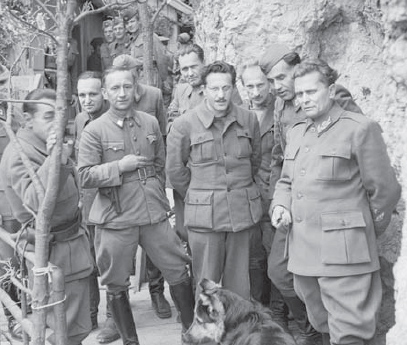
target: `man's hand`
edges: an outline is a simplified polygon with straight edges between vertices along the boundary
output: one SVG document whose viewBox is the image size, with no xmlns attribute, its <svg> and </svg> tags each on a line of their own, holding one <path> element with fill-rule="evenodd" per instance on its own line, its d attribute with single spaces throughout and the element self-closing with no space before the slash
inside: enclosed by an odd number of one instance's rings
<svg viewBox="0 0 407 345">
<path fill-rule="evenodd" d="M 71 156 L 73 148 L 73 141 L 69 139 L 67 143 L 63 143 L 62 149 L 61 160 L 61 164 L 65 165 L 68 162 L 68 158 Z M 47 138 L 46 145 L 48 155 L 50 155 L 57 141 L 57 136 L 54 130 L 52 130 L 48 136 Z"/>
<path fill-rule="evenodd" d="M 151 160 L 147 159 L 147 157 L 143 156 L 139 156 L 132 154 L 130 154 L 123 157 L 123 158 L 119 160 L 119 169 L 120 173 L 133 171 L 139 168 L 145 167 L 149 165 L 151 165 Z"/>
<path fill-rule="evenodd" d="M 282 206 L 278 205 L 269 211 L 271 219 L 272 225 L 276 228 L 277 228 L 281 226 L 287 227 L 290 225 L 292 221 L 290 212 L 285 208 Z"/>
</svg>

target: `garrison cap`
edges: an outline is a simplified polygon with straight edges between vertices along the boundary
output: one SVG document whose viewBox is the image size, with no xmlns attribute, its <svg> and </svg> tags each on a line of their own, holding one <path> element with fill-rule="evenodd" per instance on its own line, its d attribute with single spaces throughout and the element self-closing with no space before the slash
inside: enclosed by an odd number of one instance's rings
<svg viewBox="0 0 407 345">
<path fill-rule="evenodd" d="M 114 58 L 112 65 L 114 67 L 118 67 L 128 69 L 130 70 L 140 66 L 140 65 L 139 61 L 131 56 L 126 54 L 122 54 Z"/>
<path fill-rule="evenodd" d="M 279 44 L 273 44 L 269 46 L 268 46 L 266 50 L 261 57 L 260 56 L 259 63 L 260 67 L 265 74 L 267 75 L 271 70 L 283 57 L 293 51 L 286 46 L 287 45 Z"/>
<path fill-rule="evenodd" d="M 133 7 L 129 7 L 122 11 L 121 15 L 122 15 L 124 21 L 126 22 L 128 21 L 135 16 L 138 15 L 138 11 L 137 8 Z"/>
<path fill-rule="evenodd" d="M 114 20 L 111 19 L 103 21 L 102 25 L 103 29 L 104 29 L 108 27 L 112 27 L 113 25 L 113 21 Z"/>
</svg>

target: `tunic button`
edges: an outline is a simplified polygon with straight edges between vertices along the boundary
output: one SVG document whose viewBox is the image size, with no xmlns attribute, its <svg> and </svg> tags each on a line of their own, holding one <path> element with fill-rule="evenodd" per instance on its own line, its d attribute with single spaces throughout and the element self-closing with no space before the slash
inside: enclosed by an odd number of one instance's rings
<svg viewBox="0 0 407 345">
<path fill-rule="evenodd" d="M 136 154 L 139 155 L 140 153 L 139 149 L 138 151 L 137 149 Z"/>
<path fill-rule="evenodd" d="M 346 226 L 347 224 L 348 223 L 344 220 L 342 220 L 341 223 L 342 226 Z"/>
<path fill-rule="evenodd" d="M 306 172 L 305 169 L 301 169 L 300 171 L 300 175 L 303 176 L 307 173 Z"/>
<path fill-rule="evenodd" d="M 129 127 L 133 127 L 134 124 L 132 123 L 134 122 L 130 122 L 129 125 Z"/>
<path fill-rule="evenodd" d="M 299 223 L 302 222 L 302 218 L 301 217 L 297 217 L 296 216 L 295 221 Z"/>
<path fill-rule="evenodd" d="M 309 147 L 305 147 L 305 152 L 309 153 L 308 152 L 310 151 Z"/>
<path fill-rule="evenodd" d="M 300 199 L 303 197 L 303 194 L 300 192 L 297 193 L 297 198 Z"/>
<path fill-rule="evenodd" d="M 135 135 L 133 138 L 134 141 L 137 141 L 137 137 Z"/>
<path fill-rule="evenodd" d="M 315 132 L 316 131 L 315 127 L 311 127 L 310 131 L 311 129 L 311 132 Z"/>
</svg>

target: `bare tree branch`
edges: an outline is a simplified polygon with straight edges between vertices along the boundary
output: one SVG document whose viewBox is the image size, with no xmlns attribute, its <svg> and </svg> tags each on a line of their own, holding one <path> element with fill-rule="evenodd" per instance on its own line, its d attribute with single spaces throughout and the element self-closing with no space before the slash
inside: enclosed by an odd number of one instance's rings
<svg viewBox="0 0 407 345">
<path fill-rule="evenodd" d="M 45 31 L 40 29 L 34 25 L 24 20 L 17 16 L 11 11 L 9 11 L 9 12 L 13 18 L 17 20 L 24 25 L 28 26 L 33 29 L 37 32 L 42 34 L 50 38 L 56 43 L 57 43 L 57 41 L 55 37 L 49 33 Z"/>
<path fill-rule="evenodd" d="M 153 16 L 151 22 L 153 24 L 157 18 L 162 9 L 172 0 L 168 1 L 169 0 L 164 0 L 160 6 L 156 11 Z"/>
<path fill-rule="evenodd" d="M 78 15 L 74 20 L 74 25 L 78 23 L 81 20 L 89 15 L 91 15 L 104 12 L 104 11 L 109 10 L 123 9 L 128 7 L 133 4 L 134 4 L 134 0 L 132 1 L 130 0 L 127 2 L 120 3 L 116 1 L 117 2 L 108 4 L 95 10 L 90 11 L 86 11 Z"/>
<path fill-rule="evenodd" d="M 47 13 L 50 18 L 51 19 L 52 19 L 54 23 L 57 23 L 56 17 L 54 15 L 47 7 L 45 3 L 43 3 L 39 0 L 33 0 L 45 11 L 43 12 Z"/>
</svg>

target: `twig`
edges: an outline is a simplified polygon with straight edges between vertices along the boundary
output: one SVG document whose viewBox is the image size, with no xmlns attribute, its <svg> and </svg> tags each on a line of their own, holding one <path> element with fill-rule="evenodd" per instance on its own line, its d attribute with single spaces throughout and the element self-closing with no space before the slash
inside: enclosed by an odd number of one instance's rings
<svg viewBox="0 0 407 345">
<path fill-rule="evenodd" d="M 124 9 L 128 7 L 133 4 L 134 4 L 134 0 L 126 2 L 122 3 L 118 3 L 118 2 L 108 4 L 95 10 L 87 11 L 83 12 L 77 16 L 74 20 L 74 25 L 89 15 L 91 15 L 104 12 L 104 11 L 109 10 Z"/>
<path fill-rule="evenodd" d="M 169 3 L 170 3 L 171 0 L 164 0 L 162 4 L 160 6 L 156 11 L 153 16 L 151 22 L 153 24 L 157 18 L 162 9 Z"/>
<path fill-rule="evenodd" d="M 17 20 L 21 23 L 27 26 L 28 26 L 38 32 L 50 38 L 56 43 L 58 43 L 55 37 L 47 32 L 38 28 L 38 27 L 22 19 L 17 16 L 11 11 L 9 11 L 9 12 L 13 18 Z"/>
<path fill-rule="evenodd" d="M 46 4 L 41 2 L 42 1 L 36 0 L 35 1 L 49 16 L 54 22 L 55 23 L 57 22 L 56 18 L 52 12 L 47 8 Z"/>
</svg>

